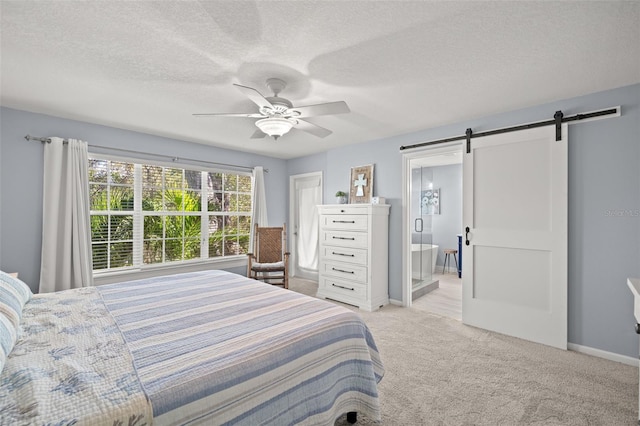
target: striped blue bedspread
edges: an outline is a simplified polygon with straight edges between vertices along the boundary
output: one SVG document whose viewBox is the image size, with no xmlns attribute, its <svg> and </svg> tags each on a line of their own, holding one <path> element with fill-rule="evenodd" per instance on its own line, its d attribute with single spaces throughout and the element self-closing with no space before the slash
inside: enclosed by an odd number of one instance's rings
<svg viewBox="0 0 640 426">
<path fill-rule="evenodd" d="M 373 337 L 358 314 L 338 305 L 286 290 L 223 271 L 206 271 L 100 286 L 98 290 L 121 331 L 133 357 L 134 365 L 143 387 L 151 402 L 155 425 L 194 424 L 213 424 L 274 425 L 307 424 L 332 425 L 338 416 L 353 410 L 374 419 L 380 419 L 377 386 L 383 375 L 383 368 Z"/>
</svg>

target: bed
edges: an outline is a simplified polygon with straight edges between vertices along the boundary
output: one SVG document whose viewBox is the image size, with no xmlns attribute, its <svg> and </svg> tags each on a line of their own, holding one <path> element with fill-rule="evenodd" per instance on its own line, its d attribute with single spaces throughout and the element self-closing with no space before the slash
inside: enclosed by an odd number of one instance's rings
<svg viewBox="0 0 640 426">
<path fill-rule="evenodd" d="M 0 274 L 0 424 L 82 425 L 137 426 L 147 425 L 206 424 L 276 425 L 303 424 L 332 425 L 343 413 L 361 413 L 374 420 L 380 419 L 377 385 L 384 371 L 373 337 L 357 313 L 333 303 L 313 298 L 224 271 L 205 271 L 43 294 L 32 295 L 24 283 L 10 280 L 7 274 Z"/>
</svg>

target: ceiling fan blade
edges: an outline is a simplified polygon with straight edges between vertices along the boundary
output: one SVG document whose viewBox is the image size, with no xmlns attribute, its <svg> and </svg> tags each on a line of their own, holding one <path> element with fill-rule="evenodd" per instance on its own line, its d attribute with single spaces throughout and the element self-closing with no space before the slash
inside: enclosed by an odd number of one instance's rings
<svg viewBox="0 0 640 426">
<path fill-rule="evenodd" d="M 255 103 L 261 108 L 266 107 L 274 110 L 274 106 L 261 94 L 255 89 L 250 87 L 240 85 L 234 83 L 234 87 L 235 86 L 246 95 L 249 99 Z"/>
<path fill-rule="evenodd" d="M 301 119 L 296 119 L 297 123 L 295 126 L 295 128 L 305 131 L 318 137 L 323 138 L 333 133 L 332 131 L 323 127 L 317 125 Z"/>
<path fill-rule="evenodd" d="M 338 101 L 336 102 L 332 102 L 313 105 L 297 107 L 291 108 L 292 111 L 296 111 L 300 113 L 300 115 L 296 115 L 296 117 L 307 117 L 323 115 L 347 113 L 351 111 L 345 101 Z"/>
<path fill-rule="evenodd" d="M 192 114 L 193 116 L 200 117 L 209 117 L 213 116 L 226 117 L 239 117 L 260 118 L 264 118 L 263 114 L 255 113 L 203 113 L 199 113 L 197 114 Z"/>
<path fill-rule="evenodd" d="M 257 129 L 252 135 L 250 138 L 253 139 L 258 139 L 263 138 L 267 135 L 259 129 Z"/>
</svg>

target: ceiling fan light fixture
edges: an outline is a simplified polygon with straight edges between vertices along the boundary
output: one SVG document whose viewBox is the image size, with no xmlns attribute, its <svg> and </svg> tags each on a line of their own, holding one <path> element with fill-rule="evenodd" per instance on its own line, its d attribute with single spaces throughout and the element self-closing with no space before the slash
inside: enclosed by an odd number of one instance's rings
<svg viewBox="0 0 640 426">
<path fill-rule="evenodd" d="M 308 117 L 348 113 L 350 109 L 344 101 L 331 102 L 302 106 L 294 108 L 292 102 L 285 98 L 280 97 L 279 93 L 286 87 L 285 81 L 275 78 L 267 79 L 267 86 L 275 96 L 265 97 L 254 88 L 234 83 L 236 87 L 258 106 L 258 113 L 214 113 L 194 114 L 194 116 L 218 116 L 260 118 L 254 123 L 259 130 L 254 132 L 251 137 L 253 139 L 262 138 L 267 135 L 277 139 L 290 131 L 292 127 L 320 138 L 328 137 L 332 131 L 311 122 L 304 120 Z"/>
<path fill-rule="evenodd" d="M 279 137 L 289 132 L 296 122 L 294 120 L 278 117 L 271 117 L 256 121 L 255 124 L 262 132 L 277 139 Z"/>
</svg>

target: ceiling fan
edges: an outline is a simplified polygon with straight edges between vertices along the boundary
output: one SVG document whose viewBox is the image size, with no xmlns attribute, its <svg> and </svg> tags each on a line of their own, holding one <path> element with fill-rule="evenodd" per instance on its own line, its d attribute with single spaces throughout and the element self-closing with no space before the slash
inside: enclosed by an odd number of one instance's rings
<svg viewBox="0 0 640 426">
<path fill-rule="evenodd" d="M 259 113 L 209 113 L 193 114 L 194 116 L 203 117 L 212 116 L 261 118 L 255 122 L 258 129 L 250 138 L 262 138 L 267 135 L 277 139 L 290 131 L 293 127 L 307 132 L 318 137 L 324 138 L 333 132 L 303 119 L 304 118 L 322 115 L 347 113 L 351 111 L 345 101 L 332 102 L 313 105 L 296 107 L 287 99 L 277 96 L 287 86 L 283 80 L 276 78 L 268 78 L 265 85 L 274 95 L 270 97 L 265 97 L 253 88 L 233 83 L 234 85 L 259 107 Z"/>
</svg>

